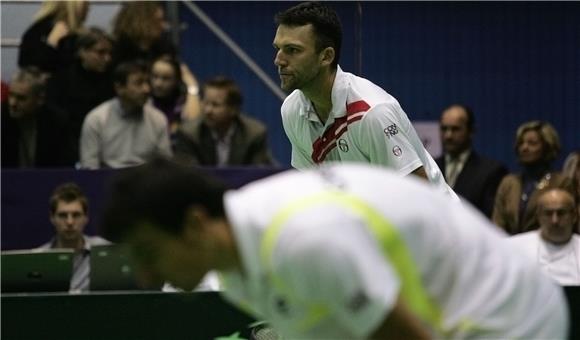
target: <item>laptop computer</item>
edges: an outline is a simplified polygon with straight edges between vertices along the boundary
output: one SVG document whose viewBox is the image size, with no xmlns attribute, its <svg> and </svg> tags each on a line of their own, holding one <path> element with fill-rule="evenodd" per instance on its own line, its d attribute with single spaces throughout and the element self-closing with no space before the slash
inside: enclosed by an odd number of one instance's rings
<svg viewBox="0 0 580 340">
<path fill-rule="evenodd" d="M 73 267 L 73 250 L 55 249 L 53 250 L 22 250 L 2 251 L 0 254 L 1 260 L 1 286 L 0 290 L 4 293 L 39 292 L 65 292 L 69 290 Z"/>
<path fill-rule="evenodd" d="M 100 245 L 91 247 L 90 265 L 91 269 L 90 274 L 90 291 L 116 290 L 132 290 L 141 289 L 137 283 L 137 279 L 135 274 L 128 249 L 122 245 L 118 244 L 112 244 L 108 245 Z"/>
</svg>

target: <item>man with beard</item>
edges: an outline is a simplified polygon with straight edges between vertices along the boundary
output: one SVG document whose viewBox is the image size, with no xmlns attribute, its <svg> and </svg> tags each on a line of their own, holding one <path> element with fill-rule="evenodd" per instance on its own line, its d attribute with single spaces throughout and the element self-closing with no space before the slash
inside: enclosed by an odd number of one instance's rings
<svg viewBox="0 0 580 340">
<path fill-rule="evenodd" d="M 98 106 L 88 114 L 83 124 L 80 143 L 81 166 L 88 169 L 109 168 L 120 168 L 139 165 L 150 159 L 155 155 L 172 156 L 167 119 L 164 114 L 147 103 L 150 92 L 148 65 L 140 61 L 122 63 L 116 67 L 114 74 L 114 85 L 116 97 Z"/>
<path fill-rule="evenodd" d="M 334 10 L 321 3 L 309 2 L 300 4 L 276 15 L 277 30 L 273 43 L 276 52 L 274 62 L 278 69 L 282 90 L 292 93 L 285 99 L 281 109 L 284 129 L 292 145 L 292 166 L 298 169 L 309 168 L 328 161 L 371 163 L 391 168 L 402 176 L 413 174 L 427 179 L 434 185 L 454 196 L 437 165 L 426 150 L 407 116 L 396 99 L 378 86 L 363 78 L 342 71 L 339 65 L 342 31 L 339 19 Z"/>
</svg>

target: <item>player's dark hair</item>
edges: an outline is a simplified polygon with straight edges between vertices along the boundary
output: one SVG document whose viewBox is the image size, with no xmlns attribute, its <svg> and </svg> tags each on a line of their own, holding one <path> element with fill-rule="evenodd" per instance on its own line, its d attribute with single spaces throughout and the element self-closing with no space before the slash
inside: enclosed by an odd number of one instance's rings
<svg viewBox="0 0 580 340">
<path fill-rule="evenodd" d="M 221 217 L 225 216 L 223 201 L 223 196 L 226 190 L 225 185 L 217 180 L 195 169 L 183 166 L 165 159 L 157 158 L 149 163 L 133 168 L 122 170 L 113 180 L 110 190 L 110 196 L 105 207 L 101 226 L 103 235 L 113 241 L 122 241 L 132 232 L 141 225 L 148 224 L 172 234 L 177 235 L 183 230 L 185 214 L 189 207 L 193 205 L 199 205 L 205 208 L 208 214 L 213 217 Z"/>
<path fill-rule="evenodd" d="M 331 67 L 336 68 L 339 62 L 342 39 L 342 30 L 340 20 L 336 12 L 331 8 L 319 2 L 304 2 L 276 14 L 275 21 L 277 25 L 283 25 L 292 27 L 310 24 L 313 26 L 316 37 L 316 48 L 318 53 L 327 47 L 332 47 L 335 51 L 335 57 Z"/>
</svg>

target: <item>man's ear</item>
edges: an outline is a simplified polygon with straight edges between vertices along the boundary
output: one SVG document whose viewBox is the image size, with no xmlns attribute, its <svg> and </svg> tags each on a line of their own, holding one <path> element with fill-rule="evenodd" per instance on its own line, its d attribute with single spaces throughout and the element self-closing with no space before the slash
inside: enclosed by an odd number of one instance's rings
<svg viewBox="0 0 580 340">
<path fill-rule="evenodd" d="M 325 47 L 327 48 L 323 49 L 320 55 L 322 65 L 325 66 L 331 65 L 333 61 L 334 61 L 336 56 L 335 53 L 335 49 L 332 47 Z"/>
</svg>

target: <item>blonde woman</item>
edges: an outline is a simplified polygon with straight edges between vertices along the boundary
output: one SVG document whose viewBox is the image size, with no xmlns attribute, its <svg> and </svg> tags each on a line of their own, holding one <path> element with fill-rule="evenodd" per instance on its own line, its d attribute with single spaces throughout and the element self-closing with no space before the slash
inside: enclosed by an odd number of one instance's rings
<svg viewBox="0 0 580 340">
<path fill-rule="evenodd" d="M 66 66 L 74 59 L 75 51 L 75 34 L 82 28 L 88 13 L 89 6 L 87 2 L 78 0 L 76 1 L 44 1 L 40 9 L 35 16 L 34 23 L 27 29 L 22 38 L 19 54 L 18 63 L 20 67 L 35 66 L 45 72 L 51 73 Z"/>
<path fill-rule="evenodd" d="M 494 223 L 510 234 L 515 234 L 532 230 L 539 228 L 536 216 L 537 198 L 541 192 L 550 188 L 561 188 L 569 191 L 573 190 L 572 181 L 561 173 L 552 171 L 552 164 L 559 154 L 561 146 L 558 134 L 552 125 L 546 122 L 538 121 L 531 121 L 521 124 L 516 133 L 515 150 L 522 172 L 515 174 L 508 174 L 501 182 L 496 195 L 492 219 Z"/>
</svg>

